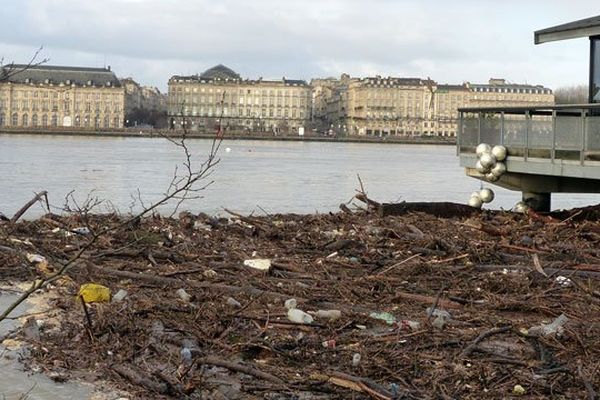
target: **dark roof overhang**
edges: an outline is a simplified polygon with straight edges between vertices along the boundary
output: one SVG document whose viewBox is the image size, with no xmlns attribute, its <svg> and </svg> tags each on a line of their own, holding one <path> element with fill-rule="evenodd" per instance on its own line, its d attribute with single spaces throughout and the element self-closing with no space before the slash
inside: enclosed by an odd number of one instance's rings
<svg viewBox="0 0 600 400">
<path fill-rule="evenodd" d="M 534 32 L 534 40 L 535 44 L 541 44 L 554 41 L 564 40 L 585 37 L 597 36 L 600 35 L 600 15 L 593 17 L 584 19 L 540 30 Z"/>
</svg>

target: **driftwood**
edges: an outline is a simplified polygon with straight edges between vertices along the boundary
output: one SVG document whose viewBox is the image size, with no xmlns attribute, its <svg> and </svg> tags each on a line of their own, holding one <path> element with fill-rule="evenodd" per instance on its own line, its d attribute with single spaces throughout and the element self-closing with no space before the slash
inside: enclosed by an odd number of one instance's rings
<svg viewBox="0 0 600 400">
<path fill-rule="evenodd" d="M 365 203 L 376 210 L 377 214 L 382 217 L 393 215 L 403 215 L 412 212 L 421 212 L 443 218 L 458 217 L 467 217 L 482 211 L 467 205 L 450 202 L 412 202 L 390 203 L 380 203 L 370 199 L 362 193 L 358 193 L 355 198 Z"/>
<path fill-rule="evenodd" d="M 112 369 L 120 375 L 130 381 L 135 385 L 142 386 L 154 392 L 161 394 L 167 394 L 169 390 L 169 386 L 165 383 L 158 382 L 153 379 L 147 375 L 137 370 L 132 366 L 121 364 L 116 365 L 112 365 Z"/>
<path fill-rule="evenodd" d="M 221 367 L 226 368 L 232 371 L 238 372 L 253 376 L 276 384 L 281 385 L 285 385 L 285 382 L 281 379 L 273 375 L 259 370 L 253 367 L 247 366 L 240 364 L 220 359 L 216 357 L 210 356 L 202 357 L 196 360 L 197 363 L 203 365 L 212 365 Z"/>
<path fill-rule="evenodd" d="M 11 223 L 16 223 L 23 214 L 34 204 L 44 198 L 46 203 L 47 208 L 49 209 L 49 207 L 47 195 L 47 191 L 42 191 L 34 196 L 30 201 L 25 204 L 22 208 L 18 210 L 10 220 Z"/>
</svg>

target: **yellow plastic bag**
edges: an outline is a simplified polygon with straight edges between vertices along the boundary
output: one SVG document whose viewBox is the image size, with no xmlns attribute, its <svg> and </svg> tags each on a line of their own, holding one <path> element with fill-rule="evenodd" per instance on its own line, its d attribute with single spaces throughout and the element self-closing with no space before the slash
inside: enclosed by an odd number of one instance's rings
<svg viewBox="0 0 600 400">
<path fill-rule="evenodd" d="M 89 283 L 81 285 L 78 295 L 82 297 L 85 303 L 100 302 L 109 302 L 111 297 L 110 289 L 104 286 L 97 284 L 92 283 Z"/>
</svg>

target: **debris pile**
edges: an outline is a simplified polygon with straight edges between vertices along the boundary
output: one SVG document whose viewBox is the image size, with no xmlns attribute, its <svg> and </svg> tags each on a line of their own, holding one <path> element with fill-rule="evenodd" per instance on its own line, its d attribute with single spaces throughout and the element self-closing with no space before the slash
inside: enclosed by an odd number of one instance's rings
<svg viewBox="0 0 600 400">
<path fill-rule="evenodd" d="M 90 379 L 104 380 L 138 399 L 183 398 L 246 399 L 498 399 L 518 397 L 532 399 L 595 399 L 600 388 L 600 226 L 598 208 L 547 215 L 471 210 L 443 216 L 399 206 L 402 215 L 382 215 L 364 211 L 319 215 L 286 215 L 213 217 L 183 213 L 177 219 L 154 217 L 138 220 L 116 231 L 101 236 L 86 249 L 65 276 L 46 289 L 56 294 L 47 313 L 29 317 L 39 330 L 25 338 L 30 348 L 29 365 L 64 380 L 84 371 Z M 0 222 L 0 277 L 4 283 L 34 280 L 59 269 L 62 262 L 76 254 L 103 228 L 121 223 L 124 218 L 114 215 L 49 215 L 34 221 Z M 58 326 L 50 316 L 60 316 Z"/>
</svg>

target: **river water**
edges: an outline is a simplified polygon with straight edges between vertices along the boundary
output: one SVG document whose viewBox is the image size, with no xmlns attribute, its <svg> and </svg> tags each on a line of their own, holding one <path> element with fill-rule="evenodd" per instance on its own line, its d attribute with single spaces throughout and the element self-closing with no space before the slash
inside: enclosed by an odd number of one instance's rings
<svg viewBox="0 0 600 400">
<path fill-rule="evenodd" d="M 359 186 L 359 174 L 369 196 L 379 201 L 440 201 L 467 202 L 471 192 L 480 188 L 481 182 L 465 176 L 452 146 L 387 144 L 383 143 L 245 141 L 225 140 L 219 153 L 220 161 L 204 184 L 213 181 L 209 187 L 199 193 L 203 198 L 186 202 L 183 208 L 194 212 L 219 213 L 225 208 L 244 213 L 306 213 L 336 211 L 340 203 L 350 200 Z M 125 213 L 139 206 L 139 201 L 132 203 L 138 191 L 146 204 L 159 199 L 170 183 L 175 167 L 183 161 L 182 151 L 163 138 L 124 138 L 21 135 L 0 135 L 0 212 L 10 216 L 32 197 L 34 192 L 47 190 L 55 212 L 63 205 L 65 195 L 74 189 L 75 198 L 81 203 L 89 194 L 105 202 L 96 210 L 100 212 L 115 209 Z M 553 208 L 567 208 L 598 203 L 599 195 L 555 194 L 553 198 Z M 496 199 L 488 207 L 509 209 L 521 198 L 519 193 L 491 186 L 496 193 Z M 189 140 L 189 146 L 197 165 L 206 158 L 211 141 L 206 139 Z M 35 218 L 44 212 L 41 206 L 35 206 L 25 217 Z M 167 214 L 171 209 L 167 207 L 160 210 Z"/>
</svg>

